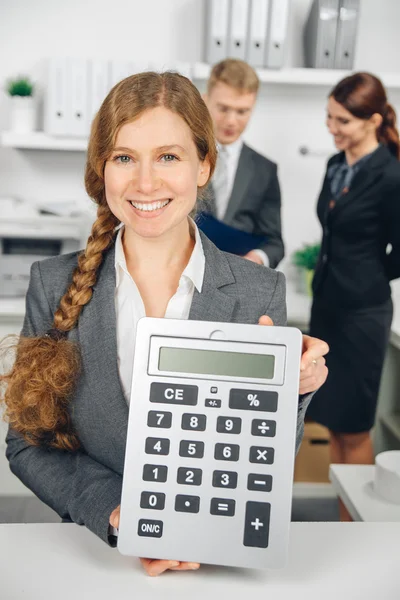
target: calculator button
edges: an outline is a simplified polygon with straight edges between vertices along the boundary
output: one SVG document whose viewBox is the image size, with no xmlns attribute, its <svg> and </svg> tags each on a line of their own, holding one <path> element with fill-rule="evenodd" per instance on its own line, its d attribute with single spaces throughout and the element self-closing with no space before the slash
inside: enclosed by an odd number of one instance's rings
<svg viewBox="0 0 400 600">
<path fill-rule="evenodd" d="M 205 406 L 208 407 L 213 407 L 220 408 L 221 406 L 221 400 L 219 399 L 213 398 L 209 398 L 205 400 Z"/>
<path fill-rule="evenodd" d="M 200 499 L 201 498 L 197 496 L 181 495 L 178 494 L 175 499 L 175 511 L 181 512 L 198 513 L 199 511 Z"/>
<path fill-rule="evenodd" d="M 197 468 L 193 468 L 179 467 L 177 474 L 177 483 L 181 484 L 192 485 L 201 485 L 202 479 L 202 470 Z"/>
<path fill-rule="evenodd" d="M 251 473 L 248 475 L 247 490 L 270 492 L 272 489 L 272 475 L 258 474 Z"/>
<path fill-rule="evenodd" d="M 218 387 L 214 386 L 213 385 L 210 389 L 210 393 L 218 393 Z"/>
<path fill-rule="evenodd" d="M 221 433 L 238 434 L 241 432 L 241 419 L 237 417 L 218 417 L 217 422 L 217 432 Z"/>
<path fill-rule="evenodd" d="M 235 512 L 235 506 L 236 502 L 232 499 L 216 498 L 212 498 L 210 508 L 210 514 L 215 515 L 230 516 L 234 516 Z"/>
<path fill-rule="evenodd" d="M 276 421 L 256 419 L 255 418 L 252 422 L 251 432 L 253 436 L 274 437 L 276 433 Z"/>
<path fill-rule="evenodd" d="M 273 464 L 274 460 L 274 448 L 255 446 L 250 447 L 249 460 L 251 463 L 268 464 Z"/>
<path fill-rule="evenodd" d="M 150 537 L 161 538 L 163 531 L 163 522 L 158 520 L 144 519 L 140 519 L 138 526 L 138 535 L 142 537 Z"/>
<path fill-rule="evenodd" d="M 153 411 L 149 411 L 147 425 L 150 427 L 167 428 L 171 428 L 172 418 L 172 412 Z"/>
<path fill-rule="evenodd" d="M 170 441 L 171 440 L 163 438 L 147 437 L 145 444 L 145 454 L 150 454 L 169 455 Z"/>
<path fill-rule="evenodd" d="M 183 457 L 198 458 L 203 458 L 204 452 L 204 442 L 183 440 L 180 442 L 179 455 Z"/>
<path fill-rule="evenodd" d="M 268 547 L 269 535 L 270 512 L 271 504 L 251 501 L 246 502 L 245 527 L 243 544 L 248 547 L 255 547 L 264 548 Z"/>
<path fill-rule="evenodd" d="M 237 480 L 238 476 L 236 472 L 226 471 L 219 471 L 217 470 L 213 472 L 213 478 L 212 483 L 213 487 L 229 488 L 233 489 L 237 487 Z"/>
<path fill-rule="evenodd" d="M 169 383 L 168 384 L 157 382 L 152 382 L 150 389 L 150 402 L 157 403 L 162 403 L 186 405 L 196 405 L 198 396 L 198 387 L 191 385 L 181 385 Z"/>
<path fill-rule="evenodd" d="M 274 391 L 245 390 L 243 389 L 231 389 L 229 397 L 229 407 L 233 409 L 258 411 L 273 412 L 277 412 L 278 398 L 278 393 Z"/>
<path fill-rule="evenodd" d="M 206 415 L 186 413 L 182 415 L 182 429 L 186 430 L 205 431 L 206 427 Z"/>
<path fill-rule="evenodd" d="M 145 464 L 143 468 L 143 474 L 142 478 L 146 481 L 161 482 L 166 482 L 167 478 L 168 467 L 164 465 Z"/>
<path fill-rule="evenodd" d="M 163 510 L 165 506 L 165 493 L 160 493 L 144 491 L 141 495 L 140 506 L 142 508 L 152 509 L 157 510 Z"/>
<path fill-rule="evenodd" d="M 240 447 L 236 444 L 230 444 L 216 443 L 215 448 L 214 458 L 217 460 L 234 461 L 239 461 L 239 453 Z"/>
</svg>

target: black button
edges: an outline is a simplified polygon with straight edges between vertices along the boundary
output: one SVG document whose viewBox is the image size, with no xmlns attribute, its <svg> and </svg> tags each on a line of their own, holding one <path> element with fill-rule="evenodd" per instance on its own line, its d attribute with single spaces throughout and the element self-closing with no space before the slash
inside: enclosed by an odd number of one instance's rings
<svg viewBox="0 0 400 600">
<path fill-rule="evenodd" d="M 270 503 L 265 503 L 249 501 L 246 504 L 245 527 L 243 544 L 248 547 L 268 548 L 269 534 L 270 512 L 271 507 Z"/>
<path fill-rule="evenodd" d="M 152 382 L 150 390 L 150 402 L 157 403 L 161 403 L 187 405 L 197 405 L 198 390 L 198 386 L 188 385 L 179 385 L 170 383 L 166 384 L 158 382 Z"/>
<path fill-rule="evenodd" d="M 190 485 L 194 485 L 198 486 L 201 485 L 202 479 L 202 470 L 198 468 L 193 468 L 179 467 L 177 474 L 177 483 L 182 484 Z"/>
<path fill-rule="evenodd" d="M 235 444 L 230 444 L 216 443 L 215 448 L 214 458 L 217 460 L 234 461 L 239 461 L 239 453 L 240 449 L 239 445 Z"/>
<path fill-rule="evenodd" d="M 143 468 L 143 480 L 147 481 L 162 482 L 166 482 L 167 478 L 168 467 L 164 465 L 145 464 Z"/>
<path fill-rule="evenodd" d="M 271 492 L 272 488 L 272 475 L 258 474 L 250 473 L 248 476 L 247 490 Z"/>
<path fill-rule="evenodd" d="M 258 411 L 273 412 L 277 412 L 278 400 L 278 393 L 274 391 L 242 390 L 244 389 L 231 389 L 229 399 L 229 407 L 233 409 Z"/>
<path fill-rule="evenodd" d="M 182 512 L 199 513 L 200 497 L 196 496 L 182 495 L 177 495 L 175 499 L 175 511 Z"/>
<path fill-rule="evenodd" d="M 183 457 L 198 458 L 202 458 L 204 454 L 204 442 L 183 440 L 180 442 L 179 455 Z"/>
<path fill-rule="evenodd" d="M 181 425 L 182 429 L 187 430 L 204 431 L 206 428 L 206 415 L 186 413 L 182 415 L 182 423 Z"/>
<path fill-rule="evenodd" d="M 215 515 L 230 516 L 234 516 L 235 512 L 235 506 L 236 502 L 232 499 L 216 498 L 212 498 L 210 506 L 210 514 Z"/>
<path fill-rule="evenodd" d="M 166 428 L 171 428 L 172 418 L 172 412 L 154 411 L 149 411 L 147 424 L 149 427 Z"/>
<path fill-rule="evenodd" d="M 213 487 L 228 488 L 233 489 L 237 487 L 237 480 L 238 476 L 236 472 L 226 471 L 221 471 L 217 470 L 213 472 L 213 478 L 212 483 Z"/>
<path fill-rule="evenodd" d="M 163 438 L 147 437 L 145 444 L 145 454 L 150 454 L 169 455 L 170 441 L 171 440 Z"/>
<path fill-rule="evenodd" d="M 221 406 L 221 400 L 219 399 L 214 398 L 210 398 L 205 400 L 205 406 L 208 407 L 213 407 L 220 408 Z"/>
<path fill-rule="evenodd" d="M 150 537 L 161 538 L 163 530 L 163 522 L 158 520 L 144 519 L 140 519 L 138 526 L 138 535 L 142 537 Z"/>
<path fill-rule="evenodd" d="M 257 446 L 250 447 L 249 460 L 251 463 L 266 464 L 273 464 L 274 460 L 274 448 L 265 447 Z"/>
<path fill-rule="evenodd" d="M 222 433 L 235 434 L 239 434 L 241 431 L 241 419 L 237 417 L 217 417 L 217 432 Z"/>
<path fill-rule="evenodd" d="M 252 422 L 252 426 L 251 431 L 252 435 L 256 436 L 269 437 L 274 437 L 276 433 L 276 421 L 266 420 L 254 419 Z"/>
<path fill-rule="evenodd" d="M 140 507 L 143 508 L 158 510 L 163 510 L 165 505 L 165 493 L 153 492 L 145 491 L 141 493 Z"/>
<path fill-rule="evenodd" d="M 214 393 L 213 394 L 218 392 L 218 387 L 214 386 L 210 388 L 210 393 Z"/>
</svg>

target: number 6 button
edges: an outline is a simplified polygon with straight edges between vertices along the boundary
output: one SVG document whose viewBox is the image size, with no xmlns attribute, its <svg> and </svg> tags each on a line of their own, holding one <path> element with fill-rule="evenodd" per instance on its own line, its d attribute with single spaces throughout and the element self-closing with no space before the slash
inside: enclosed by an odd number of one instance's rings
<svg viewBox="0 0 400 600">
<path fill-rule="evenodd" d="M 239 461 L 239 445 L 235 444 L 230 444 L 216 443 L 215 448 L 214 458 L 217 460 L 235 461 Z"/>
</svg>

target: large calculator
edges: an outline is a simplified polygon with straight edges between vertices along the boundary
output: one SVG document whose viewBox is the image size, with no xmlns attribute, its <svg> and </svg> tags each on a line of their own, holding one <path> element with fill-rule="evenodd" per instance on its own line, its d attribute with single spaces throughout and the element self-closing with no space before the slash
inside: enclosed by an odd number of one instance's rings
<svg viewBox="0 0 400 600">
<path fill-rule="evenodd" d="M 118 548 L 121 553 L 133 556 L 255 568 L 280 568 L 286 563 L 290 522 L 298 404 L 299 371 L 302 341 L 301 332 L 296 328 L 184 320 L 144 318 L 138 322 L 122 493 Z"/>
</svg>

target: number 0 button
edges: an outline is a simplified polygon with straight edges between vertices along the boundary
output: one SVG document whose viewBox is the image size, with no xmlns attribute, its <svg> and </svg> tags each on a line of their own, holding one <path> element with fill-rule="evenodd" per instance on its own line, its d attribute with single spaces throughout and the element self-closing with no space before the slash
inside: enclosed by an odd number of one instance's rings
<svg viewBox="0 0 400 600">
<path fill-rule="evenodd" d="M 236 417 L 218 417 L 217 422 L 217 432 L 222 433 L 235 434 L 239 434 L 241 431 L 241 419 Z"/>
<path fill-rule="evenodd" d="M 145 444 L 145 454 L 150 454 L 169 455 L 170 439 L 161 438 L 147 437 Z"/>
<path fill-rule="evenodd" d="M 179 455 L 183 457 L 198 458 L 203 458 L 204 452 L 204 442 L 183 440 L 180 442 Z"/>
<path fill-rule="evenodd" d="M 165 505 L 165 493 L 158 493 L 145 491 L 141 493 L 140 507 L 142 508 L 158 510 L 163 510 Z"/>
</svg>

